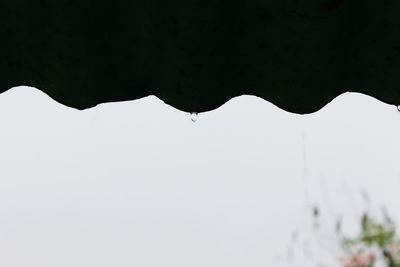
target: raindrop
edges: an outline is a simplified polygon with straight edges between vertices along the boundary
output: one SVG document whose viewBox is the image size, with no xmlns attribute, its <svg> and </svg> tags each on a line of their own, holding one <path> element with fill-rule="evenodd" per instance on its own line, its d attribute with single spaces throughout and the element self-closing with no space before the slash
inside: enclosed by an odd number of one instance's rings
<svg viewBox="0 0 400 267">
<path fill-rule="evenodd" d="M 319 224 L 320 226 L 319 221 L 320 211 L 318 207 L 316 205 L 313 209 L 314 226 L 314 229 L 317 230 L 319 229 Z"/>
<path fill-rule="evenodd" d="M 292 240 L 294 244 L 298 239 L 299 237 L 299 234 L 297 230 L 295 231 L 293 231 L 292 234 Z"/>
<path fill-rule="evenodd" d="M 361 192 L 362 196 L 362 197 L 364 201 L 365 202 L 369 203 L 370 201 L 369 195 L 367 191 L 364 189 L 363 188 Z"/>
<path fill-rule="evenodd" d="M 342 227 L 342 222 L 341 218 L 337 220 L 336 223 L 335 227 L 336 233 L 339 233 L 337 234 L 341 233 Z"/>
<path fill-rule="evenodd" d="M 398 111 L 400 111 L 400 105 L 397 106 Z"/>
<path fill-rule="evenodd" d="M 319 212 L 320 214 L 318 207 L 315 206 L 313 209 L 313 214 L 314 218 L 318 218 L 319 216 Z"/>
<path fill-rule="evenodd" d="M 196 112 L 192 112 L 191 111 L 190 116 L 192 122 L 196 122 L 198 118 L 198 113 Z"/>
</svg>

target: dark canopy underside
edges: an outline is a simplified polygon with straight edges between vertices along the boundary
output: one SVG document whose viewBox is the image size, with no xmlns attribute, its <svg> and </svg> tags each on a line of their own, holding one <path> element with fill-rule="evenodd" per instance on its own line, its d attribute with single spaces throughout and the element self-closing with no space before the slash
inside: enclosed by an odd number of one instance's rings
<svg viewBox="0 0 400 267">
<path fill-rule="evenodd" d="M 19 85 L 29 85 L 40 89 L 59 102 L 72 107 L 83 109 L 105 102 L 131 100 L 154 94 L 167 103 L 181 110 L 197 112 L 213 110 L 234 96 L 247 94 L 259 96 L 288 111 L 300 113 L 308 113 L 318 110 L 341 93 L 351 91 L 364 93 L 390 104 L 400 105 L 400 0 L 273 0 L 107 0 L 90 1 L 86 0 L 0 0 L 0 92 Z"/>
</svg>

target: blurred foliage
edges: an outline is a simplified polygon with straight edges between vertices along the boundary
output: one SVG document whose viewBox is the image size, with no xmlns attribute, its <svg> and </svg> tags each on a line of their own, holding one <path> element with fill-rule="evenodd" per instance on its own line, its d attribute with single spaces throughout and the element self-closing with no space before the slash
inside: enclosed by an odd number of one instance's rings
<svg viewBox="0 0 400 267">
<path fill-rule="evenodd" d="M 361 219 L 360 226 L 360 232 L 356 237 L 352 238 L 342 237 L 340 242 L 345 253 L 345 256 L 339 259 L 343 267 L 374 267 L 378 266 L 396 267 L 400 267 L 400 241 L 396 234 L 396 229 L 392 220 L 386 215 L 383 222 L 379 222 L 366 213 L 364 213 Z"/>
</svg>

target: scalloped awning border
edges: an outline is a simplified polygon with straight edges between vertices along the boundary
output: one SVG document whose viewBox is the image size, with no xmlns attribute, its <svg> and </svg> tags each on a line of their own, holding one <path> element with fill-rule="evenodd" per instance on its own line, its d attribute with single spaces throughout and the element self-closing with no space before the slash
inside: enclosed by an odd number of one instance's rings
<svg viewBox="0 0 400 267">
<path fill-rule="evenodd" d="M 400 106 L 400 1 L 394 0 L 379 1 L 321 0 L 300 1 L 296 0 L 276 1 L 260 0 L 238 1 L 193 0 L 87 1 L 62 0 L 58 1 L 5 0 L 0 2 L 0 93 L 14 86 L 25 85 L 37 87 L 60 103 L 79 109 L 89 108 L 101 103 L 137 99 L 152 94 L 178 109 L 190 112 L 201 112 L 215 109 L 233 97 L 245 94 L 255 95 L 271 102 L 284 110 L 297 113 L 310 113 L 320 109 L 338 95 L 348 91 L 364 93 L 389 104 Z"/>
</svg>

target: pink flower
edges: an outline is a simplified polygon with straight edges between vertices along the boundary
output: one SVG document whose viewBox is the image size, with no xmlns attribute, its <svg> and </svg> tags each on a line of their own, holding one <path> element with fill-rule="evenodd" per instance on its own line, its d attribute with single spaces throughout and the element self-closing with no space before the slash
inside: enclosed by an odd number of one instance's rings
<svg viewBox="0 0 400 267">
<path fill-rule="evenodd" d="M 362 252 L 355 255 L 352 255 L 348 257 L 343 257 L 338 260 L 342 263 L 342 267 L 368 267 L 372 266 L 373 262 L 375 261 L 375 257 L 374 253 L 370 252 L 368 253 Z"/>
</svg>

